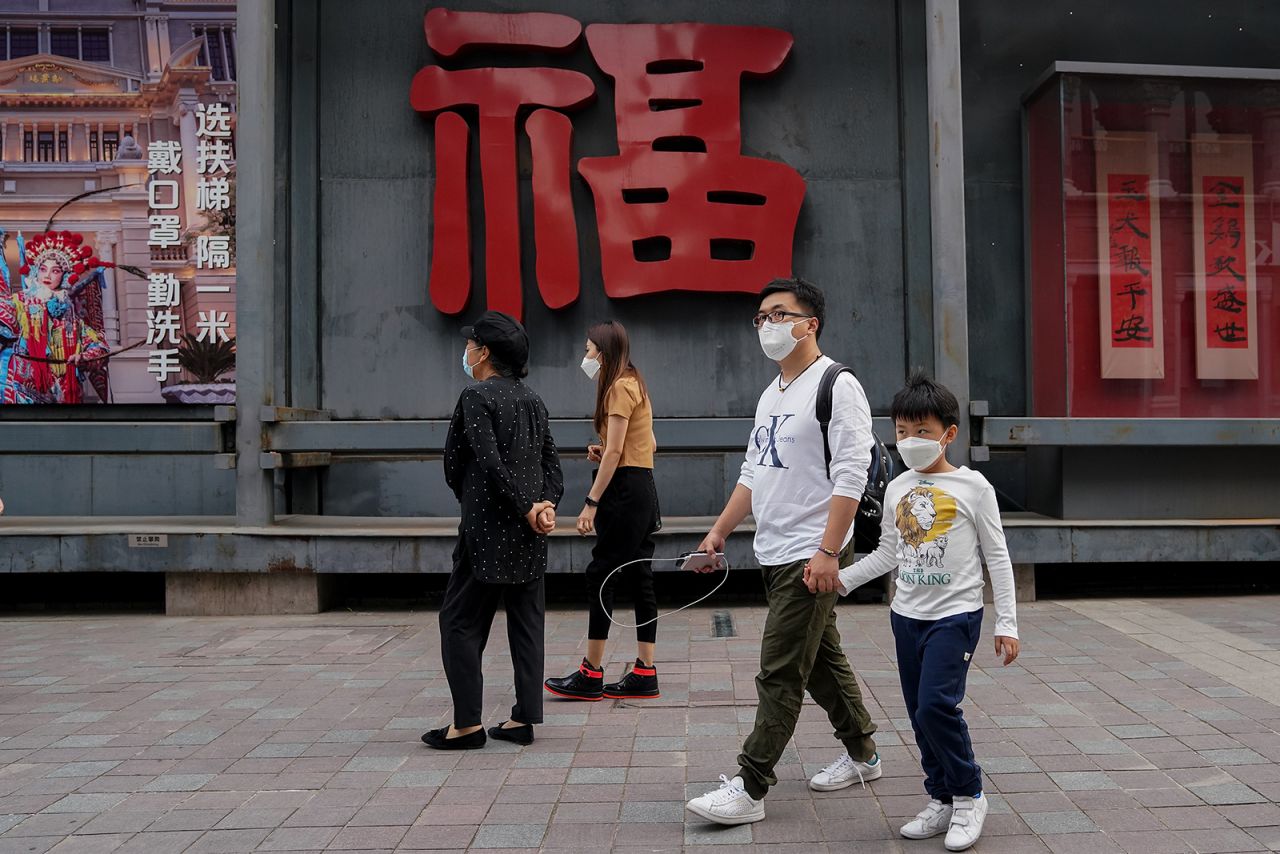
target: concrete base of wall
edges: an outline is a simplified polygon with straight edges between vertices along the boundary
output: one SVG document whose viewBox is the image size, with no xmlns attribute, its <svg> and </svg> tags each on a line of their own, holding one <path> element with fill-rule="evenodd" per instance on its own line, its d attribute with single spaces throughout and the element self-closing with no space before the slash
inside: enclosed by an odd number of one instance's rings
<svg viewBox="0 0 1280 854">
<path fill-rule="evenodd" d="M 327 609 L 331 598 L 332 580 L 328 575 L 309 573 L 251 573 L 167 572 L 166 576 L 165 593 L 166 614 L 173 616 L 218 616 L 251 615 L 313 614 Z"/>
</svg>

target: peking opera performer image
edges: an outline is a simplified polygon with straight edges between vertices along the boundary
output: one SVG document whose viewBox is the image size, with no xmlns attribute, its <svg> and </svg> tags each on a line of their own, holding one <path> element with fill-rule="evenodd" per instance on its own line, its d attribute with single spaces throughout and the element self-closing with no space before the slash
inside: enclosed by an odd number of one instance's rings
<svg viewBox="0 0 1280 854">
<path fill-rule="evenodd" d="M 103 270 L 111 265 L 98 259 L 81 234 L 65 231 L 50 231 L 25 240 L 20 233 L 17 238 L 20 261 L 16 283 L 11 283 L 8 269 L 0 263 L 5 288 L 0 298 L 0 404 L 74 404 L 109 400 L 108 364 L 109 352 L 105 343 L 102 298 Z M 0 230 L 0 250 L 8 238 Z"/>
</svg>

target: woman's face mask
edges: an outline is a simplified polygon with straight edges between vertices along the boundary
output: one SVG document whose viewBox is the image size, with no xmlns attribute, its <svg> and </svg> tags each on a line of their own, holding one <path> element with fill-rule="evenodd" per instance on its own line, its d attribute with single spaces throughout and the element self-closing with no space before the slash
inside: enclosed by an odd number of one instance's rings
<svg viewBox="0 0 1280 854">
<path fill-rule="evenodd" d="M 474 380 L 474 366 L 470 362 L 468 354 L 473 351 L 481 349 L 483 348 L 478 348 L 466 347 L 462 355 L 462 367 L 464 372 L 469 378 Z"/>
<path fill-rule="evenodd" d="M 590 380 L 594 380 L 601 369 L 601 363 L 597 358 L 593 358 L 589 356 L 584 356 L 580 366 L 582 370 Z"/>
</svg>

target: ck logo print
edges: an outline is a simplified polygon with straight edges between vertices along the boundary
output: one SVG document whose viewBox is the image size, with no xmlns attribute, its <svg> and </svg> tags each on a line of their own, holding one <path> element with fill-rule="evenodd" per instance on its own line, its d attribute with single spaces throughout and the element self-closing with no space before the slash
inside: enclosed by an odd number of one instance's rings
<svg viewBox="0 0 1280 854">
<path fill-rule="evenodd" d="M 794 437 L 787 436 L 780 437 L 779 432 L 785 423 L 794 416 L 794 413 L 770 416 L 770 422 L 768 426 L 761 425 L 756 430 L 753 438 L 755 449 L 761 453 L 756 465 L 784 469 L 788 468 L 781 460 L 778 450 L 779 443 L 789 444 L 794 442 Z"/>
</svg>

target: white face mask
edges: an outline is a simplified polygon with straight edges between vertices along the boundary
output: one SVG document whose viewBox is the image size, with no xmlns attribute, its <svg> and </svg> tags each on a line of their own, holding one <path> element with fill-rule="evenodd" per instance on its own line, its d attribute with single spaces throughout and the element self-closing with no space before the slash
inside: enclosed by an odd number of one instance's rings
<svg viewBox="0 0 1280 854">
<path fill-rule="evenodd" d="M 938 440 L 928 439 L 917 437 L 910 437 L 898 441 L 896 447 L 905 464 L 912 469 L 917 471 L 929 468 L 943 455 L 943 447 Z"/>
<path fill-rule="evenodd" d="M 594 380 L 601 369 L 601 365 L 599 361 L 588 356 L 584 356 L 581 365 L 582 370 L 590 380 Z"/>
<path fill-rule="evenodd" d="M 794 323 L 787 322 L 777 323 L 767 321 L 759 327 L 758 332 L 761 348 L 767 357 L 776 362 L 780 362 L 790 355 L 801 339 L 793 338 L 792 331 Z"/>
</svg>

